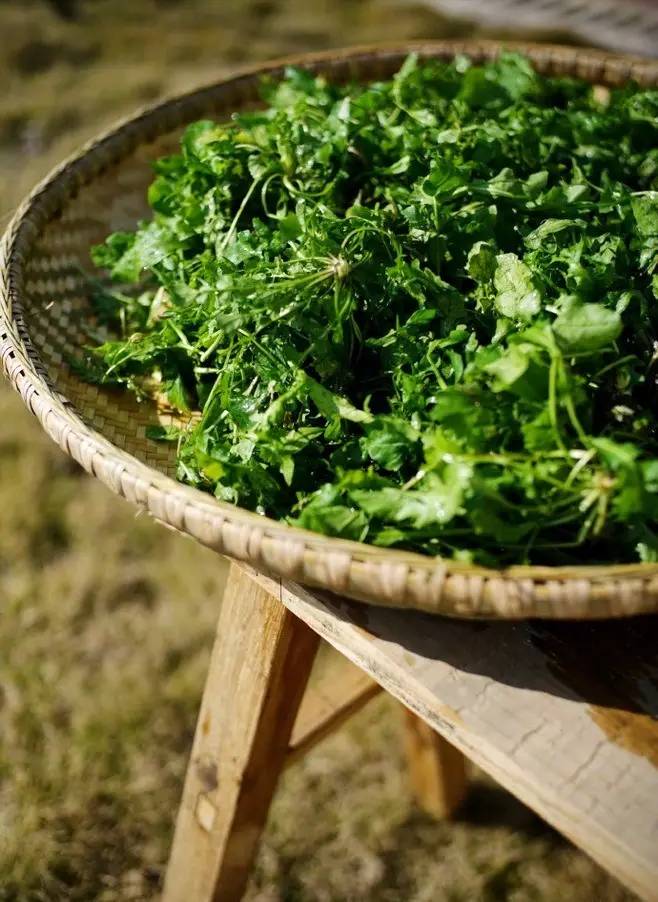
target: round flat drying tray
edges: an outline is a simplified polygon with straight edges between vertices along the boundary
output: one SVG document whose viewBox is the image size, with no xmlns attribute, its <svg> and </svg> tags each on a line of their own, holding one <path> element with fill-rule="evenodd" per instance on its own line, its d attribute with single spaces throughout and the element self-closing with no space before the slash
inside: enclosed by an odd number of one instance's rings
<svg viewBox="0 0 658 902">
<path fill-rule="evenodd" d="M 100 389 L 79 380 L 66 363 L 87 339 L 81 326 L 87 306 L 85 270 L 90 270 L 89 247 L 117 229 L 128 229 L 147 214 L 145 191 L 152 177 L 150 161 L 175 148 L 182 127 L 200 117 L 221 117 L 256 102 L 260 77 L 266 72 L 276 76 L 291 62 L 338 80 L 388 78 L 412 49 L 422 56 L 449 58 L 462 52 L 476 60 L 493 58 L 502 46 L 491 42 L 435 42 L 410 45 L 359 48 L 298 57 L 250 69 L 228 79 L 146 109 L 95 140 L 51 173 L 20 206 L 0 244 L 0 355 L 10 380 L 51 437 L 87 470 L 120 495 L 147 509 L 153 516 L 214 549 L 281 576 L 380 605 L 406 607 L 463 617 L 540 617 L 587 618 L 621 616 L 658 610 L 658 565 L 647 564 L 558 568 L 519 566 L 500 571 L 331 538 L 287 526 L 222 502 L 174 481 L 171 447 L 145 438 L 145 426 L 158 420 L 157 409 L 136 402 L 128 393 Z M 644 85 L 658 85 L 658 63 L 577 48 L 505 44 L 526 53 L 540 72 L 573 75 L 597 84 L 618 85 L 631 78 Z"/>
</svg>

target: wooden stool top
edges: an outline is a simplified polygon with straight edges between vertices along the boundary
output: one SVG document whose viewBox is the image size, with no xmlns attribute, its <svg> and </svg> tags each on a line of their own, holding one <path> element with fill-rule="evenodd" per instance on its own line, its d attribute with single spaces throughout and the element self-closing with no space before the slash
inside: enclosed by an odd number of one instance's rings
<svg viewBox="0 0 658 902">
<path fill-rule="evenodd" d="M 443 620 L 410 612 L 370 607 L 283 583 L 280 598 L 290 610 L 512 792 L 645 899 L 658 899 L 658 621 L 650 617 L 597 623 L 483 622 Z M 257 576 L 274 591 L 275 582 Z"/>
</svg>

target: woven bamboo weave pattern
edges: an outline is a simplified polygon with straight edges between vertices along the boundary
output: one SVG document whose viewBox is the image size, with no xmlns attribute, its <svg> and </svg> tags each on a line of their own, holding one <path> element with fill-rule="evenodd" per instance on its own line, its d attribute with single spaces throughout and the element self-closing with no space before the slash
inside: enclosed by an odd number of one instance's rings
<svg viewBox="0 0 658 902">
<path fill-rule="evenodd" d="M 79 380 L 68 364 L 90 342 L 87 291 L 90 246 L 117 229 L 133 227 L 147 212 L 145 192 L 152 176 L 149 162 L 176 147 L 181 127 L 201 117 L 223 117 L 257 101 L 260 77 L 265 71 L 277 76 L 288 63 L 300 64 L 338 80 L 370 80 L 391 76 L 409 51 L 446 58 L 462 52 L 477 60 L 492 58 L 501 46 L 490 42 L 439 42 L 398 47 L 364 48 L 301 57 L 258 68 L 146 110 L 91 143 L 42 182 L 17 211 L 0 245 L 0 353 L 7 376 L 46 430 L 65 451 L 117 493 L 148 510 L 156 518 L 220 552 L 248 561 L 273 573 L 376 604 L 406 607 L 463 617 L 593 617 L 620 616 L 658 610 L 658 564 L 558 568 L 517 566 L 500 571 L 329 538 L 289 527 L 221 502 L 172 480 L 175 453 L 168 445 L 146 439 L 146 425 L 169 420 L 167 412 L 124 393 L 96 387 Z M 633 79 L 644 85 L 658 85 L 658 63 L 589 51 L 547 45 L 508 45 L 528 54 L 539 71 L 574 75 L 609 87 Z"/>
</svg>

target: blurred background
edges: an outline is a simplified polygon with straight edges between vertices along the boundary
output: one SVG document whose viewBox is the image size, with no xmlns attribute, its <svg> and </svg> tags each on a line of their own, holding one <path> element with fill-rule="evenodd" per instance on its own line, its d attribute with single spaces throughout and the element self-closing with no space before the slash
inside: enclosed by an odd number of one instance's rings
<svg viewBox="0 0 658 902">
<path fill-rule="evenodd" d="M 0 897 L 3 902 L 158 899 L 224 581 L 224 565 L 217 556 L 153 524 L 85 475 L 48 440 L 0 379 Z M 658 53 L 658 10 L 652 1 L 583 0 L 406 2 L 399 0 L 79 0 L 0 2 L 0 220 L 3 227 L 21 196 L 56 163 L 112 120 L 162 96 L 215 79 L 237 65 L 298 51 L 393 39 L 481 36 L 593 43 L 639 53 Z M 484 902 L 569 899 L 581 902 L 618 902 L 634 898 L 581 853 L 483 775 L 475 774 L 474 790 L 456 824 L 438 824 L 416 810 L 407 785 L 400 741 L 400 713 L 393 701 L 380 697 L 341 731 L 284 774 L 247 896 L 252 902 L 381 900 L 385 902 Z"/>
</svg>

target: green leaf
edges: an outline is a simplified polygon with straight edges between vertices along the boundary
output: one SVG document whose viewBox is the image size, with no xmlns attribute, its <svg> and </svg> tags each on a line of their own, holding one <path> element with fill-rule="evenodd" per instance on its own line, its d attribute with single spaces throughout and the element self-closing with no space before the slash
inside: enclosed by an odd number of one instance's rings
<svg viewBox="0 0 658 902">
<path fill-rule="evenodd" d="M 496 273 L 497 263 L 495 251 L 489 243 L 482 241 L 478 241 L 473 245 L 468 254 L 467 261 L 467 270 L 469 275 L 478 282 L 482 283 L 486 283 L 491 281 Z"/>
<path fill-rule="evenodd" d="M 549 219 L 545 220 L 536 228 L 525 237 L 525 244 L 530 248 L 535 249 L 539 249 L 545 241 L 551 237 L 575 226 L 584 226 L 585 224 L 583 220 L 561 219 Z"/>
<path fill-rule="evenodd" d="M 431 473 L 424 481 L 422 489 L 408 490 L 390 487 L 374 491 L 353 491 L 350 495 L 369 516 L 399 524 L 407 523 L 417 529 L 449 523 L 460 510 L 471 475 L 470 467 L 462 464 L 454 464 L 446 467 L 443 478 Z"/>
<path fill-rule="evenodd" d="M 313 495 L 297 519 L 292 521 L 296 525 L 332 536 L 348 539 L 357 540 L 361 539 L 367 530 L 367 519 L 364 513 L 346 504 L 341 502 L 340 493 L 333 486 L 325 485 Z"/>
<path fill-rule="evenodd" d="M 541 83 L 529 60 L 525 57 L 517 53 L 503 52 L 491 69 L 496 73 L 498 81 L 512 99 L 517 100 L 525 96 L 539 94 L 541 87 Z"/>
<path fill-rule="evenodd" d="M 306 374 L 304 380 L 309 396 L 323 415 L 329 419 L 337 417 L 355 423 L 367 423 L 372 422 L 373 418 L 371 414 L 366 411 L 356 408 L 349 400 L 330 391 Z"/>
<path fill-rule="evenodd" d="M 418 433 L 408 424 L 404 420 L 381 416 L 374 419 L 366 431 L 366 435 L 362 441 L 364 450 L 368 456 L 385 470 L 394 471 L 399 471 L 405 466 L 414 467 L 417 461 L 419 448 Z"/>
<path fill-rule="evenodd" d="M 600 304 L 590 303 L 573 303 L 564 308 L 553 324 L 553 330 L 561 348 L 568 354 L 582 353 L 596 351 L 615 342 L 622 332 L 623 324 L 619 313 Z"/>
<path fill-rule="evenodd" d="M 463 175 L 459 170 L 445 162 L 441 162 L 436 164 L 430 171 L 430 173 L 422 182 L 420 186 L 420 195 L 431 202 L 439 198 L 449 196 L 466 183 Z"/>
<path fill-rule="evenodd" d="M 510 319 L 528 321 L 532 319 L 541 309 L 541 299 L 540 294 L 534 284 L 531 272 L 527 266 L 513 253 L 506 253 L 496 256 L 497 266 L 494 278 L 494 284 L 497 292 L 494 303 L 499 312 Z"/>
<path fill-rule="evenodd" d="M 181 377 L 177 376 L 176 378 L 165 383 L 163 388 L 169 402 L 173 407 L 182 412 L 189 412 L 190 408 L 187 391 Z"/>
<path fill-rule="evenodd" d="M 145 431 L 146 437 L 154 441 L 171 442 L 178 441 L 181 436 L 181 431 L 179 427 L 158 425 L 147 425 Z"/>
<path fill-rule="evenodd" d="M 524 350 L 517 346 L 512 346 L 504 353 L 499 354 L 494 360 L 482 367 L 487 373 L 494 377 L 491 384 L 493 392 L 506 390 L 513 386 L 526 372 L 530 363 L 529 355 Z"/>
<path fill-rule="evenodd" d="M 651 237 L 658 236 L 658 192 L 654 191 L 641 196 L 632 198 L 631 205 L 638 230 L 643 237 Z"/>
<path fill-rule="evenodd" d="M 478 385 L 442 390 L 437 396 L 430 414 L 432 419 L 442 427 L 442 432 L 447 432 L 456 439 L 462 447 L 469 447 L 479 451 L 488 447 L 496 434 L 495 400 L 492 395 L 488 400 Z M 428 441 L 432 444 L 436 434 L 428 430 L 425 434 Z"/>
</svg>

